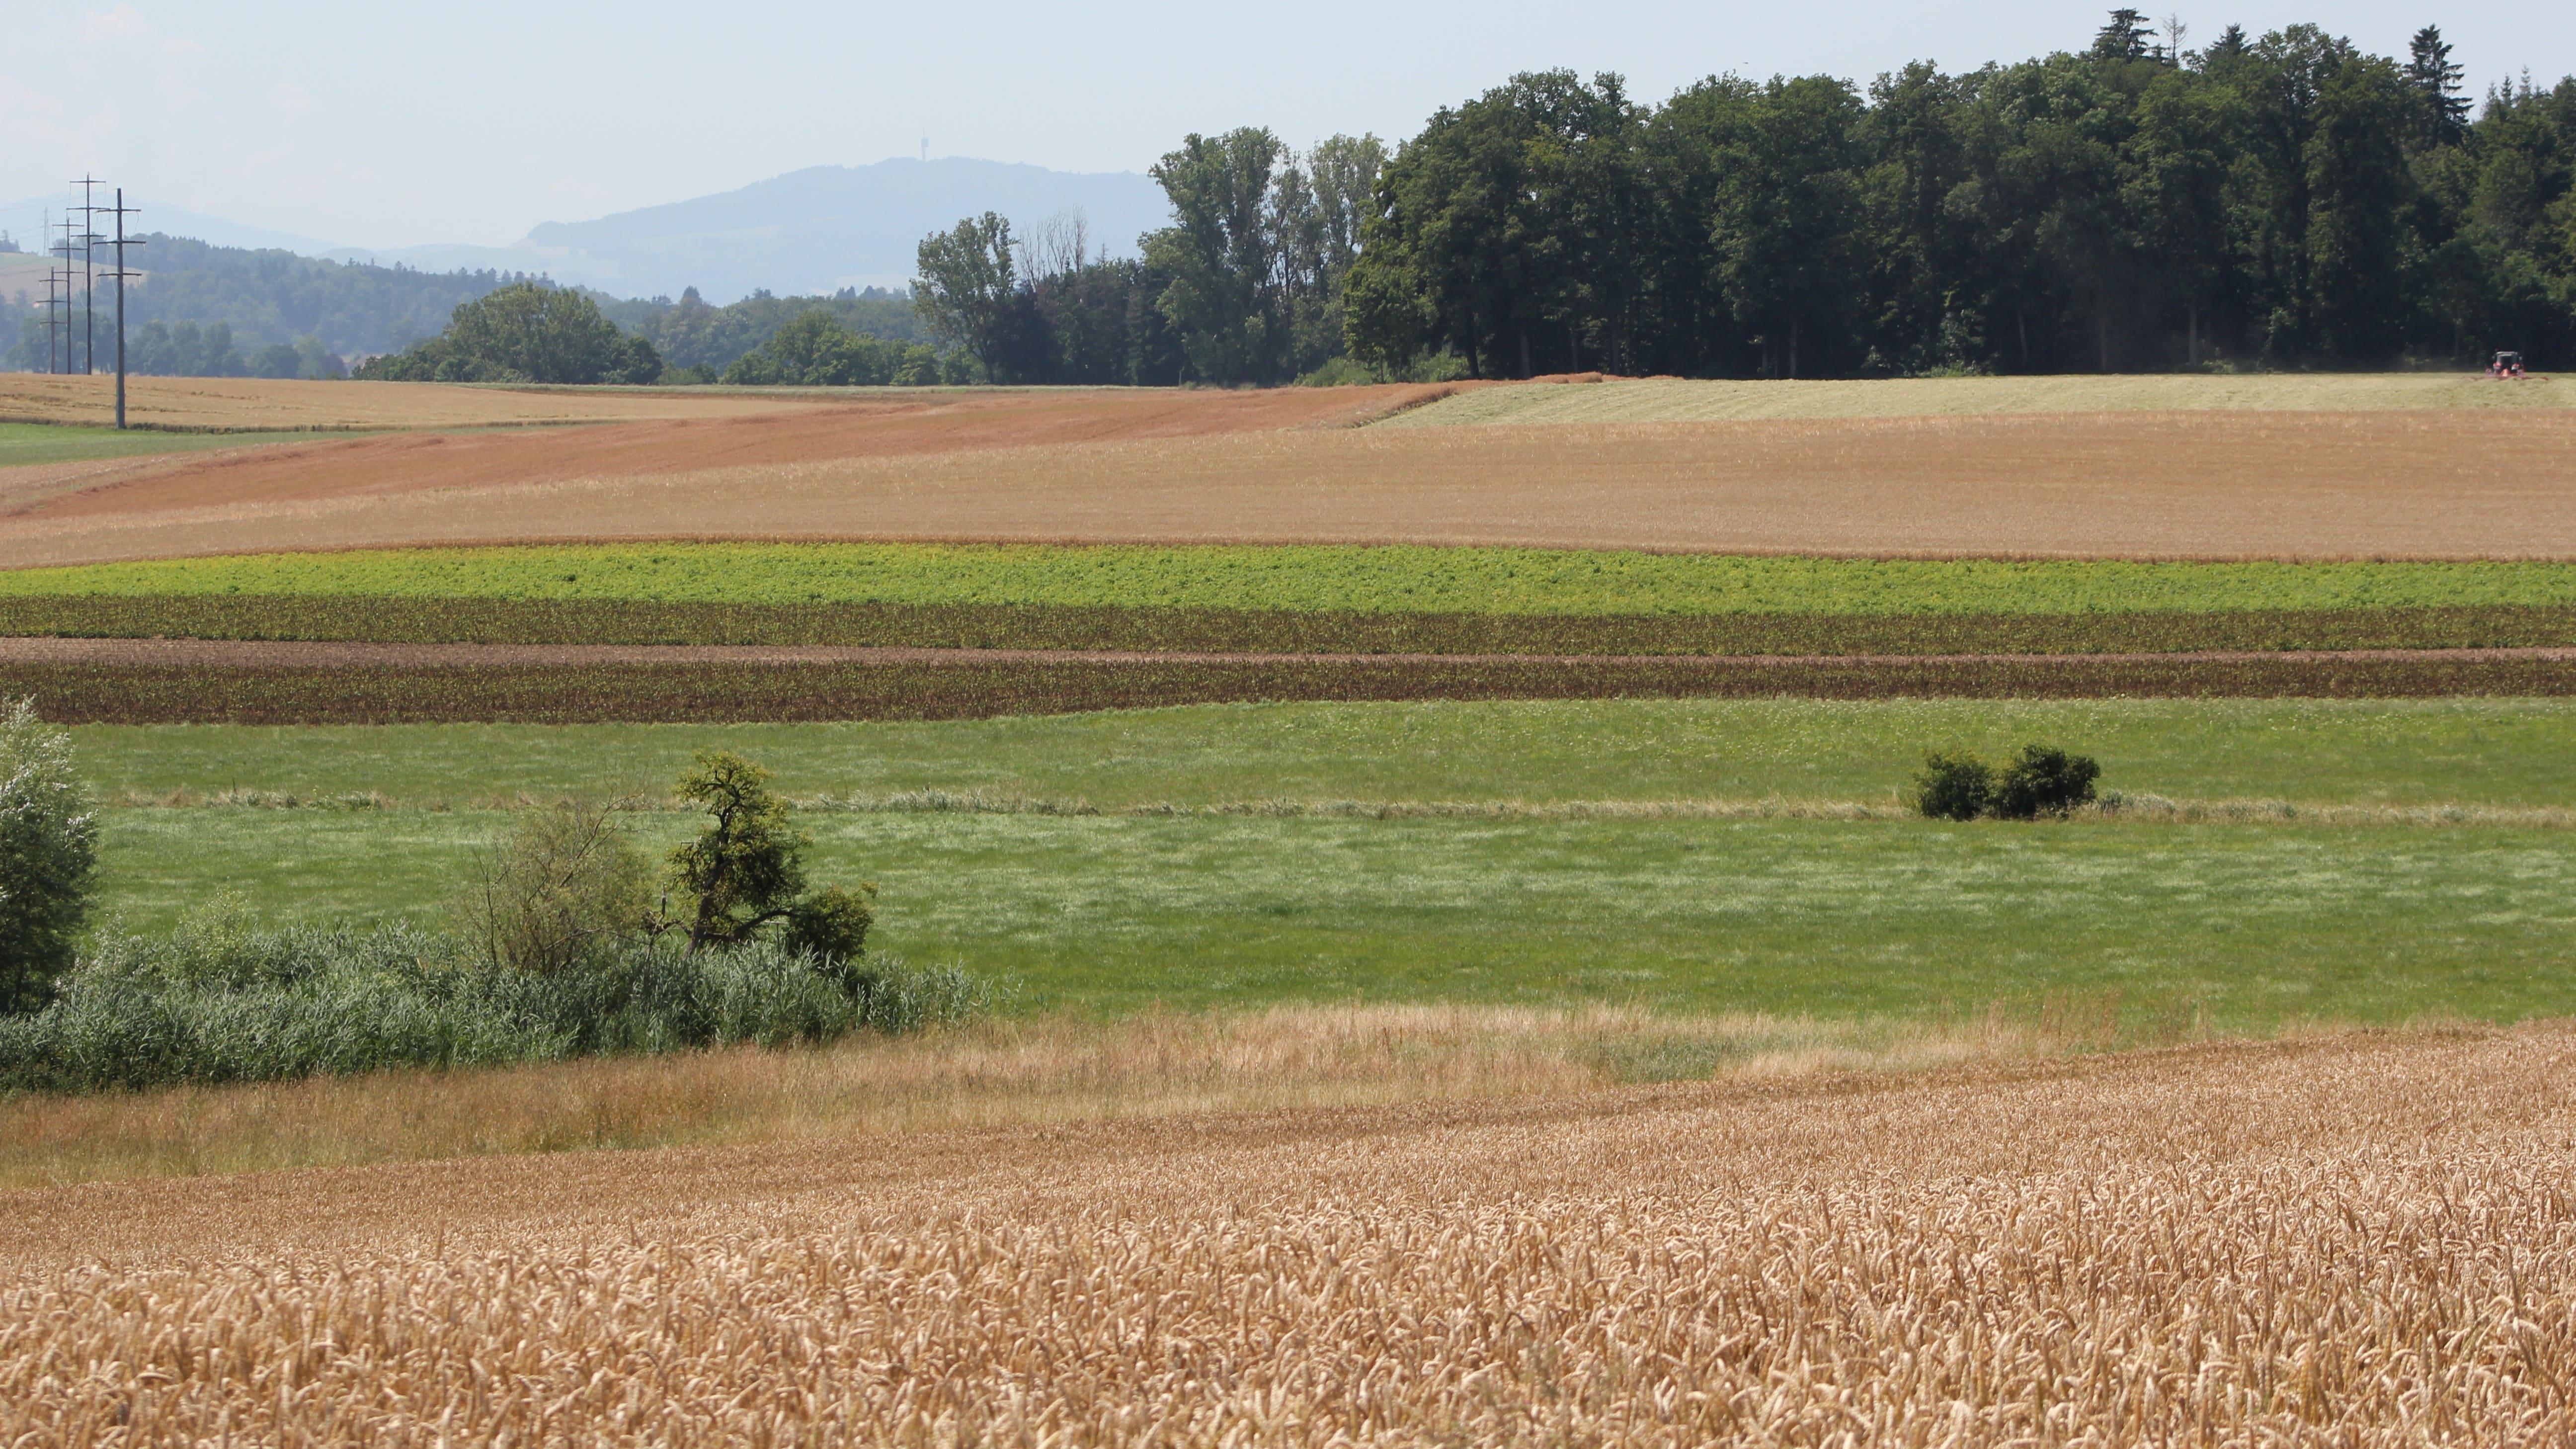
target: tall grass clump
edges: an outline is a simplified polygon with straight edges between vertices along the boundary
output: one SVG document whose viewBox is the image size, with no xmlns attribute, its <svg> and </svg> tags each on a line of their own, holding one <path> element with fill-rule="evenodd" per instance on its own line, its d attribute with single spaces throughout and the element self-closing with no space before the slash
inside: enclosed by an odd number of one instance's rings
<svg viewBox="0 0 2576 1449">
<path fill-rule="evenodd" d="M 32 700 L 21 698 L 0 709 L 0 1013 L 29 1010 L 45 1001 L 55 980 L 73 963 L 76 939 L 89 914 L 96 869 L 97 817 L 89 791 L 76 772 L 68 734 L 37 719 Z"/>
<path fill-rule="evenodd" d="M 984 1004 L 984 989 L 955 967 L 920 969 L 865 950 L 874 886 L 810 888 L 801 858 L 809 842 L 759 766 L 730 754 L 700 754 L 681 791 L 709 809 L 707 829 L 674 852 L 657 900 L 648 864 L 612 810 L 573 799 L 530 813 L 483 851 L 453 908 L 454 932 L 307 926 L 260 930 L 237 898 L 225 898 L 166 938 L 109 934 L 48 990 L 40 1009 L 0 1017 L 0 1089 L 66 1091 L 273 1080 L 404 1067 L 469 1067 L 746 1044 L 822 1043 L 860 1030 L 900 1033 L 966 1017 Z"/>
<path fill-rule="evenodd" d="M 311 926 L 259 929 L 237 913 L 223 913 L 164 937 L 108 936 L 59 983 L 53 1000 L 40 1011 L 0 1018 L 0 1089 L 69 1092 L 288 1079 L 406 1067 L 473 1067 L 750 1044 L 780 1046 L 826 1042 L 861 1030 L 902 1033 L 964 1019 L 987 1004 L 986 988 L 955 966 L 915 968 L 893 957 L 827 958 L 765 938 L 693 951 L 677 936 L 623 940 L 592 953 L 573 970 L 531 971 L 482 960 L 463 938 L 399 925 L 368 930 Z"/>
</svg>

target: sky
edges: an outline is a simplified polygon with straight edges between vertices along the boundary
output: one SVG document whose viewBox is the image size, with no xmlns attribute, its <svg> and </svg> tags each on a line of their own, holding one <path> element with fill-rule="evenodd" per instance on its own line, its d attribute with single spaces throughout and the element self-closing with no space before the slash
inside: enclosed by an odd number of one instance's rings
<svg viewBox="0 0 2576 1449">
<path fill-rule="evenodd" d="M 191 211 L 357 247 L 513 242 L 542 221 L 573 221 L 730 189 L 790 170 L 919 154 L 971 156 L 1079 171 L 1142 171 L 1186 134 L 1265 124 L 1295 145 L 1340 131 L 1408 137 L 1428 115 L 1527 69 L 1618 71 L 1638 98 L 1658 99 L 1708 74 L 1832 74 L 1861 81 L 1920 57 L 1954 70 L 2087 45 L 2108 6 L 2039 0 L 1947 6 L 1904 0 L 1795 4 L 1605 0 L 1460 4 L 1318 0 L 1282 8 L 1194 3 L 890 5 L 837 0 L 739 0 L 723 7 L 648 0 L 445 0 L 434 6 L 235 0 L 74 0 L 13 8 L 0 51 L 0 200 L 54 196 L 85 171 Z M 2395 57 L 2427 18 L 2441 24 L 2476 93 L 2527 70 L 2544 87 L 2576 70 L 2576 5 L 2539 0 L 2462 9 L 2379 0 L 2333 5 L 2162 0 L 2179 5 L 2193 47 L 2235 22 L 2255 33 L 2306 20 Z M 39 219 L 0 204 L 0 226 L 28 235 Z"/>
</svg>

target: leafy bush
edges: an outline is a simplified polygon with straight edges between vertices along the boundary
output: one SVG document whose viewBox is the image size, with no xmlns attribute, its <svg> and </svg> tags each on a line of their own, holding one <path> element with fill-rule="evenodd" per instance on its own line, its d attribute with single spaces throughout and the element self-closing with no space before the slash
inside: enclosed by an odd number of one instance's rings
<svg viewBox="0 0 2576 1449">
<path fill-rule="evenodd" d="M 594 953 L 581 970 L 545 974 L 479 965 L 464 940 L 405 927 L 252 929 L 236 909 L 163 938 L 110 937 L 61 982 L 55 1001 L 39 1012 L 0 1019 L 0 1090 L 80 1091 L 282 1079 L 407 1067 L 469 1067 L 746 1044 L 820 1043 L 863 1029 L 897 1034 L 966 1018 L 987 1004 L 986 989 L 955 967 L 917 969 L 882 956 L 864 963 L 827 961 L 769 940 L 691 952 L 676 938 L 625 941 Z"/>
<path fill-rule="evenodd" d="M 1916 776 L 1910 797 L 1916 809 L 1927 818 L 1965 821 L 1983 816 L 2024 821 L 2043 815 L 2064 816 L 2076 806 L 2093 800 L 2101 768 L 2094 759 L 2036 743 L 2027 745 L 1999 771 L 1969 751 L 1927 752 L 1924 770 Z"/>
<path fill-rule="evenodd" d="M 523 814 L 512 834 L 479 856 L 457 912 L 465 939 L 488 961 L 520 969 L 549 973 L 574 968 L 603 943 L 644 930 L 651 906 L 650 868 L 612 814 L 602 806 L 568 800 Z"/>
<path fill-rule="evenodd" d="M 2101 767 L 2091 757 L 2071 755 L 2055 747 L 2029 744 L 1997 774 L 1989 809 L 1998 819 L 2032 819 L 2042 814 L 2064 816 L 2077 805 L 2093 801 Z"/>
<path fill-rule="evenodd" d="M 699 836 L 672 851 L 672 885 L 686 906 L 686 917 L 657 921 L 656 930 L 684 930 L 691 948 L 748 941 L 772 925 L 784 923 L 791 944 L 826 955 L 857 959 L 872 919 L 873 883 L 853 892 L 836 887 L 809 895 L 801 856 L 811 838 L 788 824 L 789 806 L 768 788 L 770 771 L 729 751 L 700 751 L 679 782 L 678 795 L 707 809 L 712 819 Z"/>
<path fill-rule="evenodd" d="M 28 1011 L 43 1004 L 56 977 L 72 965 L 77 934 L 88 916 L 95 872 L 97 818 L 87 789 L 75 772 L 69 735 L 38 720 L 30 699 L 19 699 L 0 714 L 0 1012 Z"/>
<path fill-rule="evenodd" d="M 1916 808 L 1927 818 L 1966 821 L 1985 813 L 1994 790 L 1994 770 L 1980 758 L 1967 751 L 1946 752 L 1934 751 L 1925 755 L 1925 768 L 1914 781 L 1912 798 Z"/>
</svg>

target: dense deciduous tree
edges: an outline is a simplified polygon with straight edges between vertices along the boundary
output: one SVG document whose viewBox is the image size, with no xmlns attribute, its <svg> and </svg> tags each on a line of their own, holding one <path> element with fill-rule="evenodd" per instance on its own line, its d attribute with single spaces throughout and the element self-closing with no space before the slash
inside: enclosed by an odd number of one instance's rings
<svg viewBox="0 0 2576 1449">
<path fill-rule="evenodd" d="M 625 335 L 584 293 L 531 282 L 505 287 L 457 307 L 444 334 L 400 353 L 374 359 L 357 371 L 362 378 L 402 381 L 530 381 L 555 384 L 648 383 L 660 379 L 662 361 L 646 339 Z"/>
<path fill-rule="evenodd" d="M 2138 369 L 2211 364 L 2380 366 L 2404 356 L 2476 362 L 2488 348 L 2515 348 L 2550 366 L 2576 362 L 2576 86 L 2500 88 L 2471 123 L 2449 46 L 2427 26 L 2401 66 L 2307 24 L 2253 37 L 2232 25 L 2197 53 L 2127 9 L 2115 11 L 2085 50 L 1951 76 L 1921 64 L 1878 78 L 1865 97 L 1833 78 L 1708 79 L 1651 108 L 1626 103 L 1616 77 L 1528 74 L 1436 116 L 1386 162 L 1342 301 L 1351 351 L 1381 366 L 1445 348 L 1483 375 L 1524 375 L 1589 364 L 1634 372 L 1769 376 Z"/>
</svg>

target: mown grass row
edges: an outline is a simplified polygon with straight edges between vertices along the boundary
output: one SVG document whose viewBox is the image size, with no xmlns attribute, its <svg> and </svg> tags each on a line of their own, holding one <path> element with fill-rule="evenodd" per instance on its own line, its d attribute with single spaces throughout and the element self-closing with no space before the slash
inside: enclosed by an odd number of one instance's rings
<svg viewBox="0 0 2576 1449">
<path fill-rule="evenodd" d="M 381 598 L 355 602 L 342 597 L 184 596 L 0 596 L 0 635 L 387 642 L 894 646 L 954 648 L 1312 653 L 1791 655 L 2174 652 L 2576 646 L 2576 605 L 2482 605 L 2340 609 L 2044 614 L 1570 616 L 1043 605 L 753 604 L 606 600 Z"/>
<path fill-rule="evenodd" d="M 275 595 L 332 598 L 587 600 L 683 604 L 988 606 L 1590 617 L 1749 615 L 2032 615 L 2408 609 L 2453 606 L 2576 606 L 2576 564 L 2548 562 L 2196 562 L 1824 559 L 1542 549 L 1397 546 L 1134 546 L 671 543 L 413 549 L 181 559 L 0 572 L 0 597 Z"/>
<path fill-rule="evenodd" d="M 1590 661 L 1272 660 L 1248 662 L 1007 660 L 876 664 L 607 664 L 582 667 L 224 667 L 27 664 L 0 665 L 0 696 L 33 694 L 45 718 L 72 723 L 712 722 L 959 719 L 1230 702 L 1555 699 L 1646 697 L 1982 698 L 2546 696 L 2576 694 L 2576 665 L 2533 657 L 2481 655 L 2358 658 L 2291 654 L 2242 659 L 2166 658 L 1815 660 L 1782 663 L 1716 658 Z"/>
</svg>

